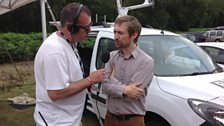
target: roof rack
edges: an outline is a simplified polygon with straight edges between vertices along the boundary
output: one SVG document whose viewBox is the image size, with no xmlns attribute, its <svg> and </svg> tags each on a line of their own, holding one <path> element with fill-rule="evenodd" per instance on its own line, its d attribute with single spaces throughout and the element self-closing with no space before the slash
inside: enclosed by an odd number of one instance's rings
<svg viewBox="0 0 224 126">
<path fill-rule="evenodd" d="M 92 26 L 94 28 L 111 28 L 109 27 L 113 26 L 114 23 L 106 22 L 95 22 L 97 23 L 93 23 Z"/>
<path fill-rule="evenodd" d="M 224 30 L 224 26 L 217 26 L 219 27 L 208 28 L 208 30 Z"/>
<path fill-rule="evenodd" d="M 58 27 L 56 28 L 60 28 L 60 24 L 61 26 L 60 21 L 49 21 L 48 23 L 53 26 Z"/>
<path fill-rule="evenodd" d="M 141 25 L 144 27 L 149 28 L 154 28 L 152 26 L 148 25 Z"/>
<path fill-rule="evenodd" d="M 131 10 L 142 8 L 146 7 L 153 6 L 155 5 L 155 1 L 153 0 L 144 0 L 144 3 L 136 5 L 129 6 L 125 7 L 122 6 L 122 0 L 116 0 L 117 7 L 118 13 L 119 14 L 118 17 L 121 16 L 128 15 L 128 11 Z"/>
</svg>

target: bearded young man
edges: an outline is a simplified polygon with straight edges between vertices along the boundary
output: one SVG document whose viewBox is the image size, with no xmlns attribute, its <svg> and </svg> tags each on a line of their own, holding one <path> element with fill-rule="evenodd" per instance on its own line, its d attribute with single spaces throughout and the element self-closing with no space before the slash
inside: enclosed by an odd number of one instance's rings
<svg viewBox="0 0 224 126">
<path fill-rule="evenodd" d="M 139 47 L 137 44 L 138 38 L 141 32 L 141 25 L 135 17 L 131 16 L 123 16 L 116 18 L 115 23 L 114 30 L 115 44 L 118 50 L 114 51 L 110 53 L 110 59 L 105 67 L 106 73 L 106 78 L 102 86 L 102 91 L 107 94 L 107 113 L 105 121 L 103 126 L 144 126 L 144 116 L 146 112 L 145 105 L 147 90 L 152 80 L 153 76 L 153 59 L 143 51 Z"/>
</svg>

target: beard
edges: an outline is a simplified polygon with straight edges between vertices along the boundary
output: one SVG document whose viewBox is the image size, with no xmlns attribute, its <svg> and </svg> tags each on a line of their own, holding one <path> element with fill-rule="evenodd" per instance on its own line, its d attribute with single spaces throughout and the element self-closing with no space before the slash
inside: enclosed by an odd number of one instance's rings
<svg viewBox="0 0 224 126">
<path fill-rule="evenodd" d="M 126 43 L 121 41 L 115 40 L 115 45 L 117 49 L 124 49 L 130 46 L 130 43 Z"/>
</svg>

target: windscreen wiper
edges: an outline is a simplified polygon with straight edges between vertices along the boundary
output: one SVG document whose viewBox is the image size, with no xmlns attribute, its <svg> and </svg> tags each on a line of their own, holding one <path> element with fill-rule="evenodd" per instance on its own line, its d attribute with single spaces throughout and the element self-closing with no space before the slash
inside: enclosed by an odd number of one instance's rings
<svg viewBox="0 0 224 126">
<path fill-rule="evenodd" d="M 206 72 L 195 72 L 187 74 L 179 75 L 180 76 L 193 76 L 198 75 L 211 74 L 215 72 L 216 70 L 215 68 L 214 70 Z"/>
</svg>

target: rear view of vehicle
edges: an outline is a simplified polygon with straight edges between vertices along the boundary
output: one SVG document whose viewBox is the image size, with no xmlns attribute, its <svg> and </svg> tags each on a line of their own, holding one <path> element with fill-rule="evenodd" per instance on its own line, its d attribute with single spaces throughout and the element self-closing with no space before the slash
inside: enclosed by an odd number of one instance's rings
<svg viewBox="0 0 224 126">
<path fill-rule="evenodd" d="M 207 31 L 203 34 L 206 36 L 206 41 L 209 42 L 224 42 L 224 30 L 213 30 L 209 31 Z"/>
</svg>

